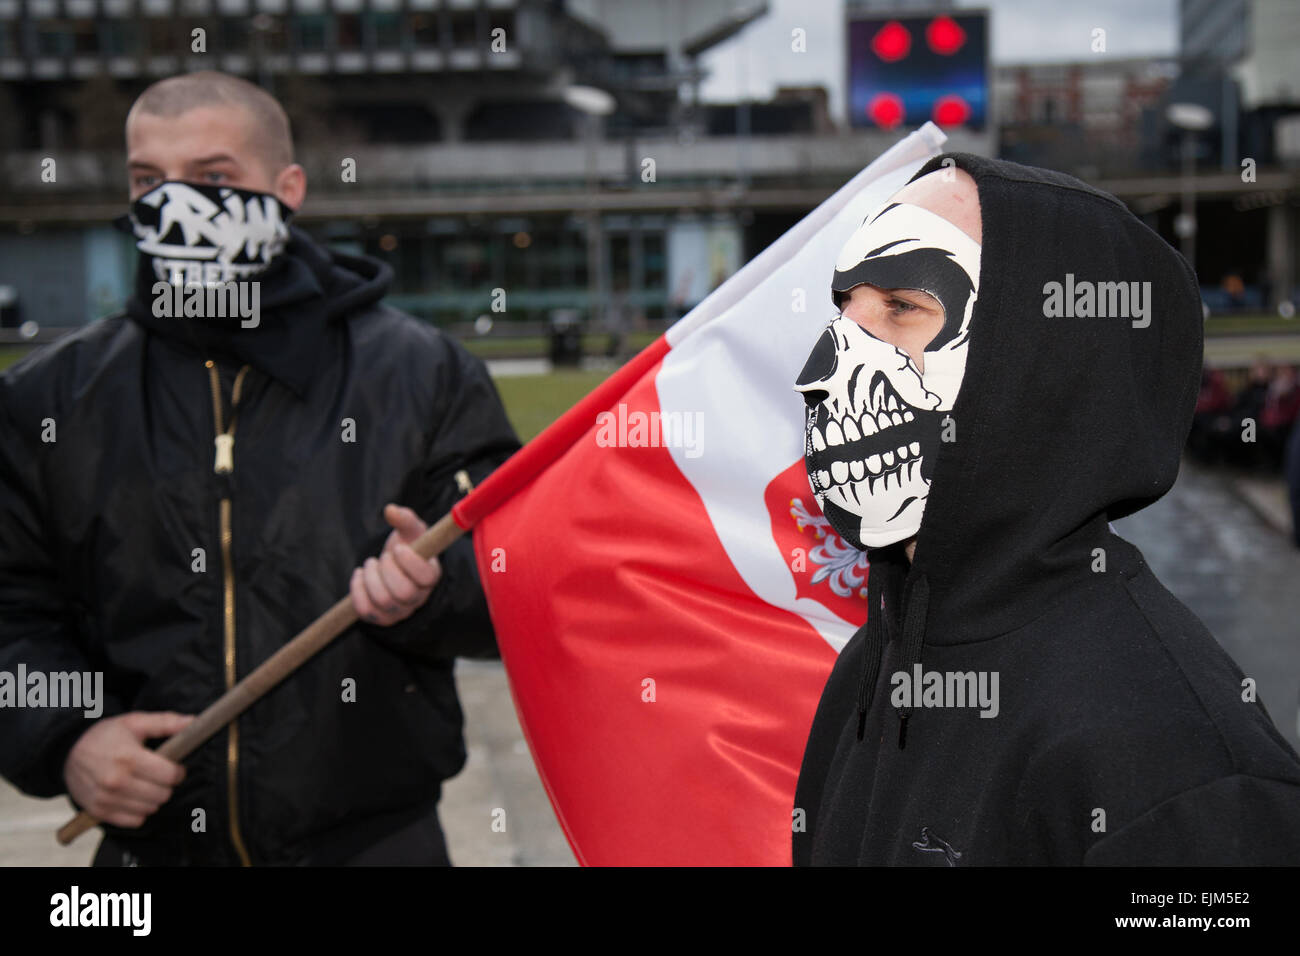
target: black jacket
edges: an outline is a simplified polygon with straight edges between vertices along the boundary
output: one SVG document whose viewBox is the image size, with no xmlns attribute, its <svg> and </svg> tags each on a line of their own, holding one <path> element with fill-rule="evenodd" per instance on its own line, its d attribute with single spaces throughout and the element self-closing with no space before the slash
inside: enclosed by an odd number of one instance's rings
<svg viewBox="0 0 1300 956">
<path fill-rule="evenodd" d="M 989 865 L 994 864 L 1294 864 L 1300 860 L 1300 761 L 1243 684 L 1244 676 L 1200 622 L 1156 580 L 1137 549 L 1111 532 L 1107 524 L 1156 500 L 1174 484 L 1197 393 L 1203 325 L 1197 286 L 1184 260 L 1113 198 L 1065 175 L 962 154 L 951 155 L 977 181 L 983 221 L 981 273 L 965 376 L 952 414 L 956 440 L 941 445 L 912 565 L 897 546 L 869 551 L 869 621 L 844 648 L 823 693 L 803 760 L 795 803 L 807 816 L 792 838 L 795 864 Z M 1066 282 L 1067 272 L 1077 282 L 1151 281 L 1151 324 L 1123 317 L 1046 317 L 1045 284 Z M 980 707 L 907 707 L 894 673 L 914 674 L 918 662 L 924 673 L 999 675 L 997 716 L 982 717 Z M 866 706 L 859 737 L 860 689 Z M 941 168 L 940 156 L 917 174 Z"/>
<path fill-rule="evenodd" d="M 145 267 L 127 315 L 99 321 L 33 354 L 0 377 L 0 671 L 104 671 L 106 717 L 130 711 L 198 712 L 342 596 L 354 566 L 380 551 L 389 532 L 381 508 L 390 501 L 408 505 L 432 523 L 461 496 L 455 476 L 462 468 L 476 484 L 519 446 L 483 364 L 438 331 L 380 303 L 392 271 L 375 260 L 326 252 L 296 228 L 286 253 L 263 278 L 261 324 L 251 329 L 152 315 Z M 461 715 L 452 675 L 454 655 L 495 655 L 495 645 L 468 535 L 442 556 L 443 578 L 423 608 L 392 629 L 361 625 L 348 631 L 238 719 L 236 740 L 223 731 L 187 759 L 188 775 L 169 801 L 137 831 L 112 830 L 137 856 L 206 863 L 241 861 L 279 865 L 319 857 L 322 844 L 348 844 L 350 830 L 437 801 L 441 783 L 465 763 Z M 43 796 L 63 793 L 62 762 L 88 723 L 78 709 L 0 709 L 0 773 L 27 793 Z M 237 412 L 232 472 L 215 474 L 216 404 L 208 359 L 220 374 L 220 416 L 229 426 L 236 370 L 248 364 Z M 227 593 L 233 597 L 233 643 L 227 640 Z M 229 548 L 223 549 L 223 499 L 228 500 Z M 206 815 L 206 832 L 194 833 L 195 809 Z"/>
</svg>

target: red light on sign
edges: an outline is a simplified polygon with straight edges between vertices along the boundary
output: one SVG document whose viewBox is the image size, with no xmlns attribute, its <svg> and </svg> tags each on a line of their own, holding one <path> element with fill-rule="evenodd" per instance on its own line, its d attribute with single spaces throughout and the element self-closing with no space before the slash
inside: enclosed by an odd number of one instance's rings
<svg viewBox="0 0 1300 956">
<path fill-rule="evenodd" d="M 873 97 L 867 107 L 867 113 L 876 124 L 885 129 L 891 129 L 897 126 L 902 122 L 904 115 L 904 109 L 902 101 L 897 95 L 890 93 L 880 93 Z"/>
<path fill-rule="evenodd" d="M 941 126 L 955 126 L 966 122 L 970 115 L 971 111 L 969 104 L 961 97 L 956 95 L 945 95 L 935 101 L 932 115 L 935 123 Z"/>
<path fill-rule="evenodd" d="M 941 55 L 952 55 L 963 46 L 966 40 L 966 34 L 962 27 L 949 17 L 945 16 L 940 16 L 931 21 L 926 28 L 926 39 L 928 44 L 933 51 Z"/>
<path fill-rule="evenodd" d="M 871 41 L 872 50 L 882 60 L 888 62 L 894 62 L 902 59 L 908 55 L 911 45 L 911 35 L 898 21 L 889 21 L 873 37 Z"/>
</svg>

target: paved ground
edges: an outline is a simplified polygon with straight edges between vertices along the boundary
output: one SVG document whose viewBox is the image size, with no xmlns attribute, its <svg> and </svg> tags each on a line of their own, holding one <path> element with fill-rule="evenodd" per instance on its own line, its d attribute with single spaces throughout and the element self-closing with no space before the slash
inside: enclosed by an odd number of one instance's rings
<svg viewBox="0 0 1300 956">
<path fill-rule="evenodd" d="M 1294 747 L 1300 748 L 1300 556 L 1285 533 L 1288 516 L 1281 503 L 1284 493 L 1279 482 L 1233 479 L 1185 463 L 1174 491 L 1151 507 L 1115 524 L 1120 534 L 1138 546 L 1163 584 L 1193 610 L 1248 676 L 1256 679 L 1259 696 L 1275 722 Z"/>
<path fill-rule="evenodd" d="M 1117 524 L 1119 532 L 1140 547 L 1160 579 L 1196 612 L 1248 675 L 1256 678 L 1261 698 L 1294 747 L 1300 745 L 1300 555 L 1284 533 L 1286 515 L 1279 483 L 1234 479 L 1186 465 L 1173 492 L 1154 506 Z M 572 865 L 575 860 L 554 818 L 519 729 L 501 664 L 461 661 L 456 673 L 466 717 L 469 760 L 465 771 L 445 787 L 441 812 L 453 862 L 459 865 Z M 0 865 L 79 865 L 89 861 L 98 840 L 88 835 L 66 850 L 57 846 L 52 833 L 69 815 L 65 800 L 29 800 L 0 781 Z M 497 810 L 504 810 L 505 832 L 492 829 Z"/>
<path fill-rule="evenodd" d="M 454 865 L 576 865 L 575 858 L 559 826 L 541 783 L 518 724 L 503 667 L 499 662 L 458 661 L 457 682 L 466 719 L 466 734 L 469 757 L 465 771 L 445 785 L 440 814 Z M 505 833 L 492 831 L 493 810 L 504 809 Z"/>
<path fill-rule="evenodd" d="M 60 847 L 54 837 L 55 831 L 72 816 L 70 804 L 63 798 L 36 800 L 25 796 L 0 779 L 0 866 L 80 866 L 88 864 L 99 841 L 94 835 L 86 835 L 67 848 Z"/>
<path fill-rule="evenodd" d="M 1243 475 L 1232 480 L 1233 489 L 1264 521 L 1288 537 L 1292 536 L 1293 517 L 1287 488 L 1284 482 L 1276 478 L 1263 478 L 1250 475 Z"/>
</svg>

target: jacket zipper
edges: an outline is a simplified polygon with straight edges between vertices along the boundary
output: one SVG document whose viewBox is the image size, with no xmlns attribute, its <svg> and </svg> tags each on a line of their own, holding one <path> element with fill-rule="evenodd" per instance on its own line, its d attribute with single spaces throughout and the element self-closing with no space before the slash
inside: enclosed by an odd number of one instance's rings
<svg viewBox="0 0 1300 956">
<path fill-rule="evenodd" d="M 220 539 L 223 576 L 223 618 L 225 681 L 227 691 L 236 683 L 235 598 L 232 549 L 233 537 L 230 486 L 228 477 L 222 480 L 222 496 L 219 502 Z M 209 373 L 213 403 L 215 434 L 214 474 L 228 476 L 234 472 L 233 454 L 235 427 L 243 382 L 249 366 L 242 367 L 236 377 L 232 388 L 230 422 L 227 426 L 223 424 L 222 396 L 218 369 L 211 359 L 205 363 Z M 230 723 L 228 730 L 227 763 L 227 788 L 230 840 L 242 866 L 251 866 L 251 860 L 245 846 L 239 826 L 238 787 L 238 770 L 239 752 L 238 719 Z"/>
</svg>

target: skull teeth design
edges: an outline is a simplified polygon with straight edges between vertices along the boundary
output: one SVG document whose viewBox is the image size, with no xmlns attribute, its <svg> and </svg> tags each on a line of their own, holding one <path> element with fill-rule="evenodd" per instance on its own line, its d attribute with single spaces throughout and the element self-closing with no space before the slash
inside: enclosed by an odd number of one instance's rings
<svg viewBox="0 0 1300 956">
<path fill-rule="evenodd" d="M 836 486 L 847 486 L 847 491 L 858 499 L 856 484 L 865 480 L 867 493 L 874 493 L 878 483 L 883 491 L 914 478 L 920 465 L 921 443 L 916 411 L 901 398 L 881 371 L 874 376 L 862 407 L 836 420 L 825 404 L 808 411 L 805 455 L 818 466 L 810 471 L 814 491 L 820 496 Z"/>
</svg>

